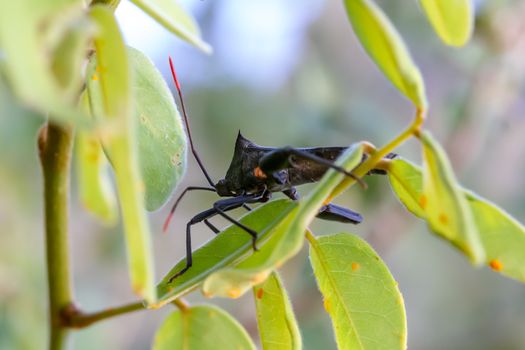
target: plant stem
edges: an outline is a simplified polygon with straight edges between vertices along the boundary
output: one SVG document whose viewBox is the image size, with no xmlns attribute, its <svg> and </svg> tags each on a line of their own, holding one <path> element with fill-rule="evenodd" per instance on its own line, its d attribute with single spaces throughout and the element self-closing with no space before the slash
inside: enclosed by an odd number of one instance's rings
<svg viewBox="0 0 525 350">
<path fill-rule="evenodd" d="M 70 277 L 69 248 L 68 235 L 68 203 L 70 164 L 73 132 L 71 128 L 56 125 L 51 122 L 41 130 L 38 141 L 40 158 L 43 170 L 44 184 L 45 218 L 45 236 L 47 267 L 49 303 L 50 327 L 49 350 L 62 349 L 67 347 L 68 330 L 62 324 L 62 311 L 72 303 L 72 291 Z"/>
<path fill-rule="evenodd" d="M 73 307 L 66 311 L 62 313 L 65 327 L 74 328 L 83 328 L 89 326 L 94 323 L 100 321 L 117 316 L 128 313 L 140 310 L 145 310 L 144 306 L 142 302 L 136 302 L 117 307 L 109 308 L 101 311 L 90 313 L 85 313 Z"/>
<path fill-rule="evenodd" d="M 308 229 L 305 232 L 305 237 L 309 242 L 312 245 L 317 244 L 316 238 L 315 237 L 312 232 Z"/>
<path fill-rule="evenodd" d="M 352 172 L 356 177 L 360 178 L 364 176 L 380 162 L 387 154 L 391 152 L 412 136 L 418 135 L 421 127 L 424 122 L 426 115 L 426 110 L 422 109 L 417 109 L 415 118 L 412 123 L 400 134 L 386 145 L 371 155 L 366 161 L 361 164 Z M 335 197 L 339 195 L 355 182 L 355 179 L 347 177 L 337 186 L 326 201 L 327 203 Z"/>
<path fill-rule="evenodd" d="M 182 298 L 178 298 L 173 301 L 173 304 L 177 306 L 183 313 L 188 312 L 190 308 L 190 306 L 188 302 Z"/>
</svg>

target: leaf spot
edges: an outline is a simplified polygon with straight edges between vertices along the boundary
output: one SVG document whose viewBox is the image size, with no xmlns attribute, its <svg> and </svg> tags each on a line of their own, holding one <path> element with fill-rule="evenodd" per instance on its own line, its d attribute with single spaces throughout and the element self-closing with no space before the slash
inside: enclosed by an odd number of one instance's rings
<svg viewBox="0 0 525 350">
<path fill-rule="evenodd" d="M 98 76 L 95 74 L 92 75 L 92 80 L 95 81 L 99 80 L 98 79 Z"/>
<path fill-rule="evenodd" d="M 439 222 L 444 225 L 447 225 L 449 221 L 449 219 L 447 215 L 442 213 L 441 213 L 438 218 Z"/>
<path fill-rule="evenodd" d="M 494 270 L 499 272 L 500 271 L 503 269 L 503 265 L 499 260 L 495 259 L 494 259 L 489 262 L 489 266 Z"/>
<path fill-rule="evenodd" d="M 180 158 L 180 154 L 178 153 L 174 155 L 170 158 L 170 160 L 172 164 L 172 165 L 176 166 L 180 166 L 181 163 Z"/>
<path fill-rule="evenodd" d="M 331 301 L 327 298 L 325 298 L 323 304 L 325 309 L 327 313 L 330 313 L 331 311 Z"/>
<path fill-rule="evenodd" d="M 426 208 L 427 204 L 427 197 L 425 195 L 421 195 L 419 199 L 419 205 L 424 209 Z"/>
<path fill-rule="evenodd" d="M 351 267 L 352 271 L 356 271 L 360 268 L 360 264 L 356 262 L 352 262 Z"/>
<path fill-rule="evenodd" d="M 256 293 L 257 300 L 258 299 L 262 299 L 264 292 L 263 288 L 259 288 Z"/>
<path fill-rule="evenodd" d="M 86 152 L 86 156 L 87 160 L 91 163 L 97 163 L 99 159 L 99 154 L 96 142 L 92 141 L 91 141 L 87 143 Z"/>
</svg>

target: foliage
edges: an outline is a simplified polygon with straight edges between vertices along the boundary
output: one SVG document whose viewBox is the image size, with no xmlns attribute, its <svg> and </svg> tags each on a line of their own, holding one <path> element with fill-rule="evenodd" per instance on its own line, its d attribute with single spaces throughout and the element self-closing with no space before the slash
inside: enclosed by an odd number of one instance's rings
<svg viewBox="0 0 525 350">
<path fill-rule="evenodd" d="M 186 167 L 187 140 L 176 105 L 165 81 L 149 59 L 137 50 L 126 46 L 113 13 L 120 1 L 94 1 L 90 4 L 77 0 L 22 0 L 0 4 L 0 27 L 1 71 L 14 95 L 25 105 L 41 115 L 46 125 L 40 137 L 42 154 L 56 146 L 58 155 L 68 155 L 71 143 L 48 145 L 54 138 L 46 138 L 46 132 L 63 132 L 68 140 L 70 128 L 76 128 L 76 160 L 81 200 L 86 209 L 108 225 L 114 225 L 118 219 L 116 203 L 120 206 L 126 242 L 132 288 L 146 308 L 159 308 L 173 302 L 181 309 L 170 314 L 158 331 L 153 344 L 154 349 L 177 348 L 201 349 L 255 348 L 253 342 L 239 323 L 216 306 L 185 306 L 179 299 L 199 287 L 206 296 L 238 298 L 249 290 L 253 291 L 263 349 L 302 349 L 301 335 L 284 285 L 276 270 L 302 250 L 305 234 L 310 246 L 310 260 L 326 309 L 332 320 L 336 340 L 340 349 L 405 348 L 407 336 L 405 310 L 397 284 L 385 264 L 373 249 L 359 237 L 346 233 L 316 236 L 307 229 L 321 207 L 357 183 L 355 179 L 330 170 L 305 198 L 297 202 L 286 200 L 271 201 L 246 214 L 239 222 L 257 231 L 259 252 L 253 255 L 250 237 L 237 226 L 230 226 L 193 253 L 194 265 L 187 273 L 171 282 L 171 277 L 186 264 L 183 259 L 156 285 L 147 211 L 157 210 L 166 202 L 183 177 Z M 486 264 L 496 271 L 520 281 L 525 281 L 525 232 L 523 226 L 502 209 L 460 186 L 442 147 L 423 126 L 427 113 L 428 100 L 423 78 L 406 45 L 389 19 L 372 0 L 343 0 L 352 27 L 370 57 L 395 87 L 415 106 L 414 121 L 386 146 L 377 149 L 369 143 L 352 144 L 336 163 L 361 178 L 376 167 L 387 171 L 394 194 L 411 213 L 426 221 L 430 230 L 453 245 L 475 265 Z M 448 45 L 462 46 L 472 34 L 473 16 L 470 1 L 422 0 L 423 9 L 439 37 Z M 69 301 L 68 283 L 50 279 L 51 348 L 60 348 L 64 344 L 54 336 L 67 328 L 81 327 L 117 314 L 137 310 L 133 307 L 86 316 Z M 212 52 L 210 46 L 203 41 L 195 21 L 173 0 L 134 0 L 137 6 L 178 37 L 206 53 Z M 385 160 L 385 156 L 413 136 L 421 142 L 423 157 L 422 169 L 401 158 Z M 55 248 L 67 257 L 67 237 L 61 236 L 67 224 L 51 222 L 48 235 L 58 242 Z M 67 176 L 50 181 L 45 196 L 67 183 Z M 46 168 L 49 154 L 41 159 L 47 176 L 53 176 L 53 168 Z M 46 197 L 46 210 L 53 213 L 53 197 Z M 52 255 L 47 258 L 50 266 L 57 265 Z M 116 190 L 111 187 L 110 174 L 115 178 Z M 62 300 L 54 300 L 54 295 L 67 296 Z"/>
</svg>

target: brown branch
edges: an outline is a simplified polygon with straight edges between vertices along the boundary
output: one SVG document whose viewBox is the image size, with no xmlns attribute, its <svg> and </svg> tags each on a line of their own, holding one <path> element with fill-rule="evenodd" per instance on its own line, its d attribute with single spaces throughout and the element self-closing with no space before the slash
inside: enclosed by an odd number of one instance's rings
<svg viewBox="0 0 525 350">
<path fill-rule="evenodd" d="M 142 302 L 137 302 L 115 307 L 109 308 L 97 312 L 87 313 L 80 310 L 73 303 L 64 308 L 61 313 L 61 323 L 63 327 L 80 329 L 92 325 L 92 324 L 106 319 L 141 310 L 146 310 Z"/>
</svg>

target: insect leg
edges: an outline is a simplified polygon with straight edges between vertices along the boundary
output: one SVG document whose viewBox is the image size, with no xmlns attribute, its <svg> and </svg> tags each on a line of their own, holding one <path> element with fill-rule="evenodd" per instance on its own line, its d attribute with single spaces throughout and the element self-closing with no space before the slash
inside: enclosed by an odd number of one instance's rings
<svg viewBox="0 0 525 350">
<path fill-rule="evenodd" d="M 345 223 L 359 224 L 363 220 L 360 214 L 349 209 L 330 203 L 321 208 L 318 212 L 317 217 L 323 220 L 331 221 L 335 221 Z M 293 186 L 292 188 L 282 192 L 292 200 L 298 200 L 299 196 L 296 190 Z"/>
<path fill-rule="evenodd" d="M 295 201 L 298 200 L 299 200 L 299 196 L 295 187 L 293 187 L 289 189 L 281 192 L 287 196 L 287 197 Z"/>
<path fill-rule="evenodd" d="M 241 207 L 243 204 L 260 202 L 266 200 L 266 197 L 264 195 L 258 196 L 251 196 L 242 196 L 220 200 L 214 203 L 213 207 L 217 212 L 220 215 L 224 218 L 245 231 L 252 236 L 252 246 L 255 251 L 257 251 L 256 240 L 258 235 L 256 231 L 252 229 L 241 223 L 224 212 L 226 211 Z"/>
<path fill-rule="evenodd" d="M 366 175 L 386 175 L 387 173 L 387 171 L 382 169 L 377 168 L 376 169 L 372 169 L 366 173 L 368 174 Z M 390 160 L 395 159 L 398 155 L 395 153 L 389 153 L 382 159 L 386 160 Z M 365 161 L 368 157 L 368 155 L 364 154 L 363 157 L 362 161 Z"/>
<path fill-rule="evenodd" d="M 220 233 L 220 230 L 217 228 L 211 223 L 206 219 L 202 221 L 205 223 L 203 224 L 207 224 L 205 225 L 209 227 L 207 228 L 209 228 L 216 234 Z"/>
<path fill-rule="evenodd" d="M 190 186 L 184 189 L 184 190 L 179 196 L 174 203 L 168 215 L 163 226 L 164 233 L 167 229 L 175 211 L 179 203 L 187 192 L 195 190 L 203 190 L 207 191 L 216 192 L 215 188 L 208 187 L 194 186 Z"/>
<path fill-rule="evenodd" d="M 221 209 L 217 207 L 214 209 L 216 209 L 219 215 L 220 215 L 233 224 L 241 228 L 246 231 L 246 232 L 252 236 L 252 244 L 253 250 L 258 251 L 258 249 L 256 245 L 257 233 L 257 232 L 236 220 L 227 214 Z"/>
<path fill-rule="evenodd" d="M 220 230 L 212 224 L 206 219 L 204 222 L 215 234 L 219 234 L 220 232 Z M 243 204 L 242 207 L 249 211 L 250 211 L 252 210 L 253 209 L 246 204 Z M 236 208 L 232 208 L 230 209 L 234 209 Z"/>
<path fill-rule="evenodd" d="M 360 214 L 349 209 L 330 203 L 321 208 L 317 216 L 318 218 L 329 221 L 335 221 L 344 223 L 348 223 L 357 224 L 361 223 L 363 219 Z"/>
<path fill-rule="evenodd" d="M 309 160 L 340 172 L 356 180 L 362 187 L 366 187 L 366 184 L 360 179 L 350 172 L 328 160 L 310 153 L 290 147 L 282 147 L 274 150 L 268 153 L 259 160 L 259 167 L 265 174 L 271 174 L 283 169 L 295 166 L 293 160 L 293 156 Z"/>
<path fill-rule="evenodd" d="M 174 275 L 169 278 L 168 283 L 170 283 L 176 278 L 180 276 L 186 272 L 192 265 L 192 256 L 191 233 L 191 226 L 207 219 L 217 214 L 216 210 L 212 208 L 202 212 L 196 215 L 187 223 L 186 228 L 186 266 L 181 270 Z"/>
</svg>

